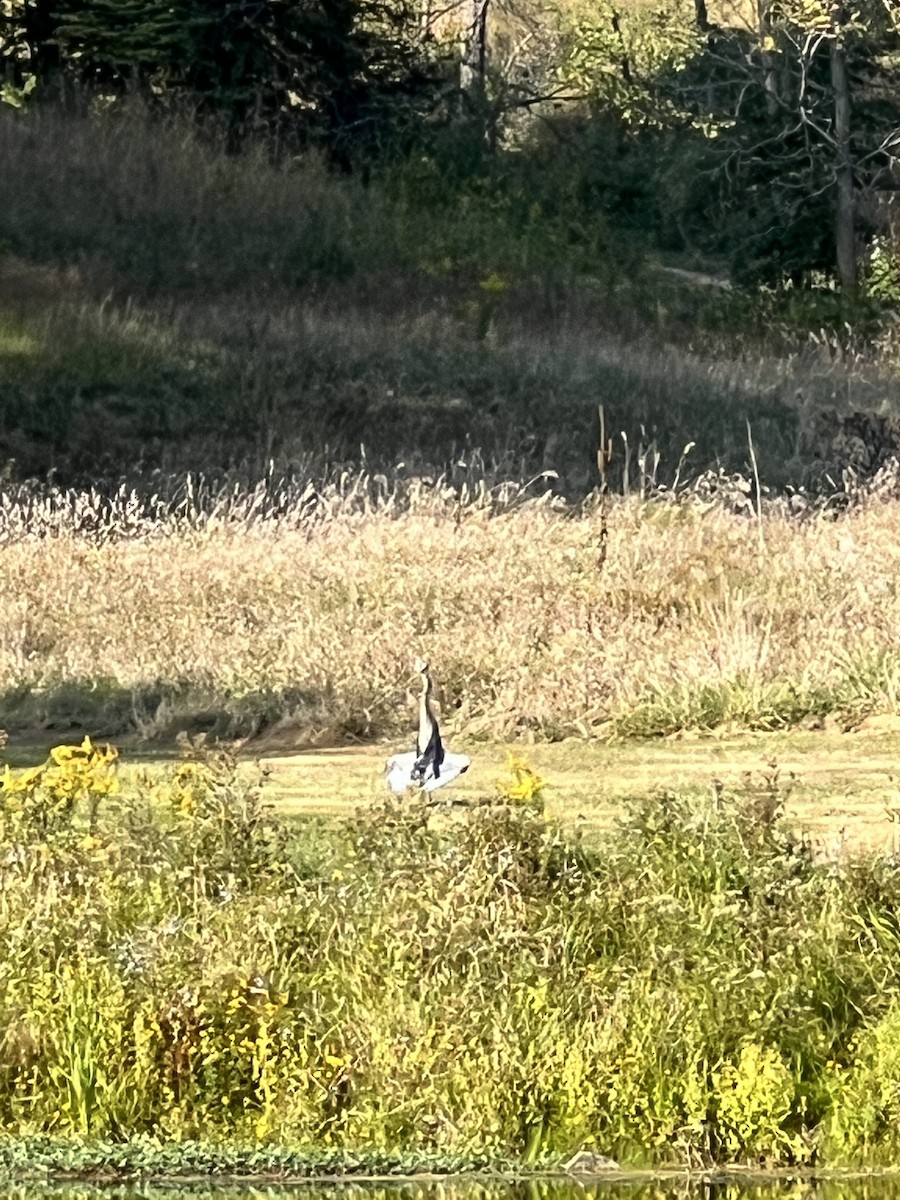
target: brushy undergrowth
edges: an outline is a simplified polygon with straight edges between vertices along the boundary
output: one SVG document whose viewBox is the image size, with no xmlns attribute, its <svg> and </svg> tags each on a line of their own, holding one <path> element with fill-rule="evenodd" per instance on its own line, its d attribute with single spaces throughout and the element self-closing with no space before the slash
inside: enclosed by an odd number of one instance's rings
<svg viewBox="0 0 900 1200">
<path fill-rule="evenodd" d="M 414 166 L 381 169 L 367 185 L 357 173 L 330 172 L 315 152 L 284 157 L 266 140 L 246 144 L 239 155 L 228 153 L 220 140 L 185 119 L 155 120 L 138 105 L 127 111 L 78 117 L 46 105 L 23 112 L 0 109 L 0 153 L 10 169 L 0 181 L 0 237 L 17 255 L 56 266 L 76 266 L 106 285 L 140 296 L 294 289 L 393 272 L 471 282 L 496 272 L 517 278 L 539 275 L 546 286 L 582 273 L 627 266 L 617 291 L 626 292 L 641 260 L 621 235 L 610 232 L 602 212 L 563 212 L 507 189 L 488 194 L 477 183 L 465 192 L 425 166 L 420 176 Z"/>
<path fill-rule="evenodd" d="M 17 1172 L 18 1186 L 9 1183 L 4 1193 L 14 1200 L 58 1197 L 62 1200 L 123 1200 L 134 1193 L 134 1175 L 140 1176 L 140 1195 L 148 1200 L 244 1200 L 248 1195 L 265 1200 L 285 1200 L 298 1194 L 318 1200 L 338 1193 L 343 1200 L 511 1200 L 571 1200 L 574 1194 L 593 1200 L 675 1200 L 712 1191 L 723 1200 L 800 1200 L 811 1196 L 821 1200 L 896 1200 L 897 1181 L 891 1174 L 841 1174 L 813 1179 L 803 1178 L 696 1171 L 687 1179 L 673 1172 L 615 1174 L 615 1178 L 567 1178 L 561 1173 L 511 1172 L 504 1177 L 492 1171 L 438 1178 L 416 1171 L 417 1178 L 404 1178 L 397 1159 L 388 1158 L 375 1179 L 359 1178 L 351 1159 L 347 1172 L 341 1171 L 341 1155 L 324 1155 L 321 1177 L 308 1177 L 309 1160 L 302 1155 L 256 1152 L 244 1154 L 179 1143 L 160 1149 L 103 1143 L 69 1153 L 72 1162 L 88 1164 L 85 1174 L 52 1168 L 49 1181 L 28 1170 Z M 64 1154 L 63 1147 L 49 1139 L 40 1139 L 16 1149 L 35 1151 L 38 1161 L 53 1164 L 52 1153 Z M 274 1171 L 261 1173 L 246 1164 L 251 1157 L 257 1163 L 272 1160 Z M 163 1171 L 140 1172 L 141 1150 L 150 1165 L 162 1164 Z M 189 1170 L 193 1159 L 199 1164 L 196 1173 Z M 176 1167 L 170 1175 L 164 1168 Z"/>
<path fill-rule="evenodd" d="M 4 488 L 0 493 L 0 671 L 5 687 L 0 714 L 7 727 L 92 728 L 106 735 L 170 736 L 181 729 L 248 735 L 275 728 L 298 739 L 383 736 L 407 726 L 410 660 L 428 653 L 441 688 L 444 723 L 454 735 L 509 737 L 529 730 L 542 737 L 667 735 L 689 728 L 780 728 L 835 716 L 850 725 L 875 712 L 895 712 L 900 688 L 899 510 L 894 475 L 841 511 L 806 499 L 754 501 L 743 481 L 708 475 L 686 489 L 568 506 L 552 493 L 489 481 L 461 462 L 455 476 L 431 481 L 345 473 L 319 485 L 311 479 L 218 491 L 192 479 L 171 497 Z"/>
<path fill-rule="evenodd" d="M 376 175 L 366 187 L 354 176 L 334 176 L 310 156 L 275 165 L 264 146 L 231 156 L 180 123 L 154 123 L 136 113 L 77 118 L 44 108 L 0 116 L 0 329 L 0 463 L 20 478 L 56 472 L 68 481 L 119 477 L 139 463 L 152 470 L 227 469 L 237 462 L 261 475 L 270 459 L 289 464 L 313 451 L 333 461 L 358 457 L 360 444 L 379 469 L 403 459 L 445 467 L 476 445 L 490 458 L 559 471 L 569 495 L 592 487 L 597 403 L 603 401 L 614 429 L 659 445 L 666 471 L 693 438 L 697 464 L 740 468 L 747 460 L 746 421 L 751 421 L 763 481 L 796 483 L 809 463 L 802 446 L 816 408 L 842 406 L 897 410 L 896 352 L 840 321 L 840 335 L 813 326 L 810 338 L 782 325 L 764 298 L 679 282 L 592 208 L 566 209 L 579 189 L 542 186 L 450 188 L 442 177 Z"/>
<path fill-rule="evenodd" d="M 550 1163 L 586 1146 L 631 1163 L 679 1161 L 855 1162 L 896 1160 L 900 1122 L 900 866 L 891 858 L 821 862 L 782 824 L 778 794 L 716 795 L 700 801 L 664 793 L 635 800 L 609 839 L 594 849 L 567 840 L 539 814 L 539 796 L 500 795 L 461 811 L 392 800 L 332 827 L 283 824 L 260 806 L 259 789 L 236 775 L 229 756 L 191 743 L 171 772 L 118 795 L 114 752 L 87 742 L 57 749 L 44 768 L 4 774 L 1 791 L 4 871 L 0 907 L 0 1114 L 8 1135 L 125 1140 L 137 1137 L 282 1146 L 385 1160 Z"/>
</svg>

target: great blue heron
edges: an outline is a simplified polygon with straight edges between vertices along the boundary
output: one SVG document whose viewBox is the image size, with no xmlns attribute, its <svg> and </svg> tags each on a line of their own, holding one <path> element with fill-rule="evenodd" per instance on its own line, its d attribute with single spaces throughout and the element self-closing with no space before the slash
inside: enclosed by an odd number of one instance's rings
<svg viewBox="0 0 900 1200">
<path fill-rule="evenodd" d="M 423 660 L 416 660 L 416 669 L 423 679 L 418 702 L 418 725 L 415 752 L 395 755 L 388 760 L 386 774 L 388 786 L 394 794 L 401 794 L 411 787 L 430 792 L 449 783 L 467 770 L 471 760 L 465 755 L 448 753 L 443 746 L 438 722 L 432 703 L 433 686 L 428 663 Z"/>
</svg>

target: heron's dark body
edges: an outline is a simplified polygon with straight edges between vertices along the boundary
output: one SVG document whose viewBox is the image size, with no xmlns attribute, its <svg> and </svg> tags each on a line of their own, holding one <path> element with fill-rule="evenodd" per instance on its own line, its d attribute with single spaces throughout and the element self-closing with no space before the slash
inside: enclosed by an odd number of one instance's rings
<svg viewBox="0 0 900 1200">
<path fill-rule="evenodd" d="M 423 687 L 419 702 L 419 729 L 416 741 L 416 749 L 417 759 L 412 772 L 412 780 L 422 781 L 430 764 L 432 766 L 435 779 L 440 778 L 440 768 L 444 760 L 444 751 L 438 723 L 430 702 L 432 686 L 427 665 L 422 665 Z"/>
<path fill-rule="evenodd" d="M 427 745 L 423 750 L 417 738 L 416 752 L 418 756 L 412 772 L 412 779 L 421 781 L 424 777 L 429 765 L 433 765 L 433 774 L 436 779 L 440 777 L 440 768 L 444 758 L 444 751 L 437 723 L 435 723 Z"/>
</svg>

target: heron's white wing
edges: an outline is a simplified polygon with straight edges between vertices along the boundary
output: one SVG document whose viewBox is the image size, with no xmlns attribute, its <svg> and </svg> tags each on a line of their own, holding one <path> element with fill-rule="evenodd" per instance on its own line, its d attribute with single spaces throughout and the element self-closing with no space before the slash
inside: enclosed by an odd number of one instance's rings
<svg viewBox="0 0 900 1200">
<path fill-rule="evenodd" d="M 412 771 L 419 757 L 414 753 L 405 753 L 392 756 L 387 762 L 385 775 L 388 786 L 394 794 L 403 794 L 409 787 L 417 787 L 426 792 L 431 792 L 453 781 L 467 770 L 471 761 L 466 755 L 446 753 L 440 769 L 440 775 L 436 778 L 430 764 L 421 782 L 412 780 Z"/>
<path fill-rule="evenodd" d="M 386 766 L 385 776 L 389 789 L 395 794 L 402 794 L 412 785 L 411 774 L 418 757 L 414 752 L 395 755 L 388 759 Z"/>
<path fill-rule="evenodd" d="M 468 770 L 471 760 L 465 755 L 446 753 L 440 768 L 440 775 L 435 779 L 431 766 L 426 773 L 422 785 L 422 791 L 431 792 L 450 783 Z"/>
</svg>

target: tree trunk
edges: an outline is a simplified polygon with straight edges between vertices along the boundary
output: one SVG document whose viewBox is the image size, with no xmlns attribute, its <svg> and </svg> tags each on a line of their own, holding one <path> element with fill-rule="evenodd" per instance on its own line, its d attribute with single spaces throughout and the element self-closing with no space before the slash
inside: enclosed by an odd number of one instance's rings
<svg viewBox="0 0 900 1200">
<path fill-rule="evenodd" d="M 857 285 L 856 233 L 856 204 L 851 147 L 851 99 L 842 27 L 844 15 L 840 4 L 834 4 L 832 11 L 835 32 L 830 45 L 830 70 L 834 101 L 835 174 L 836 180 L 835 229 L 836 264 L 842 291 L 850 296 L 854 293 Z"/>
<path fill-rule="evenodd" d="M 460 91 L 479 106 L 484 98 L 487 60 L 487 20 L 490 0 L 471 0 L 471 21 L 463 44 L 460 68 Z"/>
<path fill-rule="evenodd" d="M 622 49 L 622 53 L 620 62 L 621 66 L 623 80 L 627 86 L 631 87 L 633 80 L 630 63 L 625 46 L 625 42 L 622 33 L 620 18 L 618 13 L 614 9 L 611 16 L 611 26 Z"/>
<path fill-rule="evenodd" d="M 758 26 L 760 43 L 760 52 L 764 75 L 764 87 L 766 95 L 766 110 L 769 117 L 775 116 L 779 107 L 779 94 L 776 58 L 772 50 L 773 35 L 772 31 L 773 25 L 771 7 L 771 0 L 758 0 L 757 7 Z"/>
</svg>

